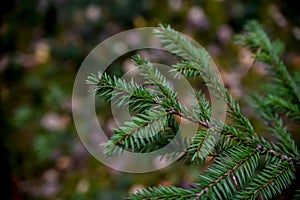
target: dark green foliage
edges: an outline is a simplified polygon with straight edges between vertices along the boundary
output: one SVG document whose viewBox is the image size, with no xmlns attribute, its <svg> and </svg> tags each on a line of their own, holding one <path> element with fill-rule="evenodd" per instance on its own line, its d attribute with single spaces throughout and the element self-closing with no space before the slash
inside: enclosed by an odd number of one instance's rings
<svg viewBox="0 0 300 200">
<path fill-rule="evenodd" d="M 132 194 L 130 198 L 128 198 L 133 200 L 148 199 L 155 199 L 159 200 L 160 199 L 164 199 L 177 200 L 177 199 L 181 200 L 185 200 L 192 199 L 194 195 L 194 194 L 192 191 L 186 190 L 179 188 L 173 186 L 169 187 L 158 186 L 158 187 L 149 188 L 148 190 L 144 189 L 144 190 L 139 192 L 136 194 Z"/>
<path fill-rule="evenodd" d="M 112 101 L 120 107 L 128 106 L 129 100 L 130 98 L 130 105 L 133 110 L 139 111 L 152 106 L 156 104 L 155 95 L 151 92 L 145 88 L 137 84 L 133 80 L 128 83 L 123 80 L 116 77 L 110 78 L 105 72 L 102 76 L 99 72 L 98 77 L 94 75 L 89 76 L 88 79 L 87 84 L 98 85 L 98 87 L 91 90 L 92 91 L 96 90 L 96 93 L 101 97 L 108 100 L 108 101 Z"/>
<path fill-rule="evenodd" d="M 246 26 L 246 34 L 237 36 L 236 39 L 236 43 L 244 46 L 250 49 L 255 55 L 255 59 L 258 61 L 264 62 L 270 65 L 272 68 L 269 72 L 273 74 L 274 79 L 273 86 L 269 88 L 273 89 L 268 95 L 265 100 L 265 107 L 271 107 L 274 111 L 278 111 L 282 110 L 286 112 L 289 116 L 295 117 L 299 119 L 299 110 L 300 96 L 299 89 L 296 83 L 292 78 L 288 72 L 284 64 L 280 59 L 280 57 L 284 49 L 284 45 L 279 41 L 271 41 L 264 32 L 261 26 L 257 22 L 253 21 Z M 283 99 L 281 95 L 285 95 Z"/>
<path fill-rule="evenodd" d="M 191 155 L 191 159 L 192 163 L 194 161 L 200 160 L 199 161 L 203 162 L 207 157 L 214 149 L 216 144 L 216 130 L 214 130 L 213 128 L 197 132 L 193 138 L 193 142 L 192 143 L 189 147 L 187 153 L 187 155 Z"/>
<path fill-rule="evenodd" d="M 162 26 L 154 32 L 161 40 L 167 50 L 182 58 L 182 62 L 173 65 L 173 70 L 188 78 L 203 78 L 210 89 L 215 92 L 215 95 L 226 103 L 228 115 L 231 119 L 229 123 L 220 123 L 211 118 L 211 105 L 202 91 L 196 91 L 195 99 L 196 103 L 188 107 L 179 102 L 176 93 L 164 77 L 153 65 L 150 61 L 138 55 L 134 56 L 133 59 L 146 81 L 145 85 L 138 85 L 133 80 L 128 83 L 121 79 L 114 77 L 112 78 L 105 73 L 88 77 L 88 84 L 94 85 L 93 91 L 99 96 L 113 102 L 118 106 L 128 106 L 138 114 L 129 121 L 117 129 L 106 145 L 106 154 L 111 155 L 127 150 L 138 152 L 149 152 L 164 147 L 176 134 L 178 130 L 177 118 L 185 119 L 200 126 L 191 141 L 185 141 L 189 145 L 180 159 L 188 163 L 202 163 L 212 157 L 213 162 L 206 171 L 200 174 L 194 189 L 182 189 L 174 186 L 168 187 L 161 186 L 148 188 L 131 195 L 128 199 L 257 199 L 271 199 L 281 193 L 291 185 L 300 164 L 299 151 L 289 132 L 288 128 L 283 121 L 283 116 L 294 122 L 299 121 L 300 99 L 299 89 L 296 84 L 300 81 L 299 75 L 291 76 L 280 59 L 284 46 L 280 41 L 271 41 L 257 22 L 252 21 L 245 27 L 245 33 L 236 37 L 236 42 L 252 51 L 255 56 L 255 60 L 267 63 L 272 67 L 269 73 L 273 75 L 274 80 L 267 88 L 274 88 L 269 90 L 267 95 L 253 95 L 251 99 L 253 105 L 269 127 L 269 131 L 279 140 L 275 143 L 270 142 L 263 138 L 258 136 L 248 118 L 242 114 L 239 104 L 235 101 L 211 68 L 212 62 L 207 52 L 201 47 L 195 46 L 188 40 L 169 26 Z M 295 198 L 299 197 L 299 192 L 296 192 Z M 174 78 L 181 78 L 177 73 Z"/>
<path fill-rule="evenodd" d="M 207 199 L 226 199 L 231 198 L 234 193 L 241 188 L 242 188 L 251 180 L 258 165 L 259 155 L 256 149 L 247 147 L 237 147 L 223 152 L 223 156 L 216 159 L 214 164 L 209 167 L 204 174 L 200 174 L 199 181 L 195 184 L 201 187 L 200 192 L 196 196 L 200 198 Z"/>
<path fill-rule="evenodd" d="M 280 162 L 280 164 L 275 164 L 277 165 L 271 164 L 266 166 L 260 173 L 256 174 L 252 181 L 244 190 L 237 193 L 233 198 L 234 199 L 257 199 L 255 198 L 260 195 L 261 199 L 270 199 L 280 193 L 290 185 L 291 185 L 292 180 L 295 179 L 294 170 L 292 165 L 286 162 Z"/>
<path fill-rule="evenodd" d="M 165 127 L 167 126 L 166 122 L 168 117 L 168 113 L 162 110 L 151 110 L 146 114 L 140 114 L 136 117 L 132 117 L 132 122 L 125 122 L 125 124 L 117 129 L 115 129 L 115 133 L 110 139 L 106 147 L 107 153 L 113 152 L 118 149 L 116 146 L 120 146 L 119 150 L 126 149 L 130 149 L 133 151 L 139 150 L 139 153 L 144 148 L 146 144 L 153 144 L 157 141 L 160 141 L 160 144 L 163 145 L 168 143 L 167 136 L 165 133 L 162 137 L 162 134 L 156 134 L 162 132 L 166 132 Z"/>
</svg>

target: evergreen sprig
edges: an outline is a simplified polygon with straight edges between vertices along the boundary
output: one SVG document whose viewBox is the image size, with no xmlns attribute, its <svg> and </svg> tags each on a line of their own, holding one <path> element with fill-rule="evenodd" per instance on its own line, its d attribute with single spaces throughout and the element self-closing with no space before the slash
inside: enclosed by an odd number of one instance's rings
<svg viewBox="0 0 300 200">
<path fill-rule="evenodd" d="M 250 21 L 245 27 L 245 34 L 238 35 L 235 40 L 237 44 L 239 44 L 245 47 L 250 49 L 254 54 L 257 61 L 264 62 L 268 64 L 272 67 L 272 73 L 274 73 L 275 82 L 275 86 L 271 87 L 276 90 L 276 93 L 272 93 L 272 95 L 278 94 L 279 95 L 284 95 L 289 99 L 285 102 L 288 104 L 296 104 L 299 109 L 300 97 L 299 89 L 292 77 L 288 72 L 283 62 L 280 58 L 282 53 L 283 53 L 284 47 L 283 43 L 277 40 L 271 41 L 263 30 L 261 25 L 255 21 Z M 281 98 L 281 102 L 285 99 Z"/>
<path fill-rule="evenodd" d="M 187 39 L 179 33 L 174 30 L 169 26 L 165 26 L 161 25 L 161 29 L 157 29 L 154 32 L 161 40 L 166 50 L 171 52 L 178 56 L 182 57 L 185 60 L 173 66 L 173 70 L 175 70 L 181 73 L 187 77 L 191 77 L 195 78 L 199 76 L 203 77 L 206 82 L 207 86 L 211 88 L 215 93 L 215 95 L 224 100 L 228 107 L 228 112 L 230 115 L 237 123 L 233 123 L 246 134 L 246 133 L 256 137 L 255 133 L 251 124 L 247 118 L 241 113 L 239 106 L 233 99 L 228 91 L 220 81 L 213 70 L 211 65 L 213 65 L 212 61 L 210 57 L 204 48 L 196 47 L 191 44 L 188 39 Z M 179 75 L 175 75 L 176 77 Z"/>
<path fill-rule="evenodd" d="M 278 194 L 279 194 L 290 185 L 291 185 L 292 181 L 295 177 L 293 167 L 292 165 L 286 162 L 282 162 L 278 165 L 270 164 L 265 167 L 260 173 L 256 174 L 251 183 L 243 190 L 237 193 L 232 199 L 256 199 L 259 195 L 261 199 L 270 199 Z"/>
<path fill-rule="evenodd" d="M 164 76 L 157 70 L 159 69 L 154 68 L 152 63 L 150 62 L 145 58 L 143 58 L 139 55 L 135 55 L 134 57 L 133 55 L 133 60 L 136 64 L 140 70 L 141 75 L 146 78 L 146 80 L 145 84 L 148 84 L 156 86 L 155 90 L 157 93 L 157 95 L 166 98 L 166 100 L 163 100 L 162 104 L 164 104 L 164 106 L 175 107 L 173 108 L 179 109 L 178 101 L 177 99 L 177 95 L 171 87 Z"/>
<path fill-rule="evenodd" d="M 214 164 L 209 167 L 204 174 L 200 174 L 199 181 L 195 184 L 200 187 L 200 191 L 196 195 L 198 199 L 229 199 L 236 191 L 245 186 L 252 178 L 258 165 L 259 159 L 259 154 L 255 148 L 251 148 L 247 147 L 238 146 L 223 152 L 223 156 L 216 159 Z"/>
<path fill-rule="evenodd" d="M 215 128 L 212 128 L 197 132 L 193 138 L 192 143 L 188 148 L 187 152 L 187 156 L 191 156 L 191 162 L 199 161 L 202 162 L 206 160 L 209 154 L 210 155 L 213 151 L 214 153 L 216 142 L 216 130 L 213 129 Z"/>
<path fill-rule="evenodd" d="M 116 145 L 120 151 L 124 149 L 133 151 L 140 150 L 144 146 L 158 140 L 163 140 L 158 133 L 164 131 L 167 124 L 166 124 L 169 113 L 161 109 L 157 108 L 156 109 L 152 109 L 147 112 L 147 114 L 140 114 L 136 117 L 132 117 L 132 122 L 125 122 L 124 125 L 114 130 L 115 134 L 111 137 L 109 142 L 106 145 L 106 149 L 107 153 L 114 152 Z M 166 145 L 169 141 L 164 141 Z"/>
<path fill-rule="evenodd" d="M 98 96 L 108 101 L 114 102 L 117 106 L 122 107 L 130 106 L 133 110 L 138 111 L 146 109 L 152 106 L 157 104 L 156 96 L 150 91 L 146 88 L 136 83 L 132 80 L 131 82 L 127 82 L 122 79 L 118 78 L 114 76 L 111 78 L 108 74 L 99 72 L 98 76 L 91 74 L 87 79 L 87 84 L 91 85 L 96 86 L 89 91 L 95 91 Z"/>
<path fill-rule="evenodd" d="M 158 186 L 159 187 L 154 187 L 147 189 L 149 190 L 143 189 L 142 191 L 138 191 L 136 194 L 131 194 L 130 199 L 135 200 L 145 200 L 149 199 L 158 200 L 166 199 L 173 200 L 186 200 L 193 199 L 194 193 L 194 192 L 187 190 L 182 189 L 177 187 L 171 186 L 170 187 Z"/>
<path fill-rule="evenodd" d="M 213 62 L 204 48 L 195 45 L 184 36 L 168 26 L 161 26 L 154 31 L 155 35 L 160 38 L 166 50 L 180 57 L 182 61 L 172 66 L 172 71 L 176 71 L 174 79 L 183 76 L 190 78 L 202 78 L 206 81 L 206 85 L 214 92 L 216 96 L 227 104 L 227 112 L 231 120 L 227 123 L 221 123 L 214 120 L 211 115 L 211 105 L 203 91 L 196 90 L 194 98 L 196 103 L 188 106 L 181 104 L 178 100 L 177 94 L 160 71 L 148 60 L 138 55 L 134 55 L 133 59 L 142 76 L 147 80 L 143 86 L 132 81 L 128 82 L 114 76 L 112 77 L 105 73 L 101 73 L 88 77 L 87 83 L 94 86 L 92 90 L 100 97 L 112 102 L 121 107 L 127 106 L 137 113 L 130 122 L 126 122 L 120 127 L 115 130 L 106 146 L 106 155 L 112 155 L 123 152 L 124 150 L 138 152 L 151 152 L 163 147 L 171 141 L 177 133 L 180 119 L 185 119 L 200 126 L 190 142 L 181 137 L 178 146 L 190 144 L 180 158 L 187 163 L 201 163 L 211 158 L 213 163 L 204 172 L 200 173 L 198 180 L 192 184 L 194 188 L 184 189 L 173 186 L 166 187 L 162 186 L 147 188 L 130 195 L 129 199 L 257 199 L 272 199 L 290 186 L 300 165 L 299 150 L 283 117 L 288 118 L 293 122 L 299 121 L 300 99 L 299 89 L 297 85 L 300 81 L 300 75 L 290 76 L 280 57 L 284 50 L 284 45 L 279 41 L 271 41 L 262 28 L 257 22 L 252 21 L 245 26 L 245 32 L 236 37 L 236 43 L 248 48 L 253 52 L 255 61 L 264 62 L 271 66 L 270 74 L 274 76 L 274 81 L 265 87 L 270 88 L 267 95 L 251 95 L 251 103 L 262 117 L 270 132 L 278 141 L 272 142 L 265 139 L 255 132 L 250 120 L 242 113 L 239 105 L 233 98 L 212 69 Z M 297 191 L 293 197 L 300 196 Z M 177 153 L 176 146 L 173 150 Z"/>
</svg>

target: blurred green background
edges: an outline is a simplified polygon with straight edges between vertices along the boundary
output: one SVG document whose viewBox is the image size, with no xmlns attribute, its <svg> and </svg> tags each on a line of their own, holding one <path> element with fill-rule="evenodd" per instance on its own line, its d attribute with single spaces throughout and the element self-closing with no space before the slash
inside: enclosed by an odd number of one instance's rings
<svg viewBox="0 0 300 200">
<path fill-rule="evenodd" d="M 169 24 L 177 30 L 190 36 L 206 47 L 221 71 L 225 83 L 236 99 L 242 98 L 252 89 L 256 89 L 266 72 L 267 65 L 257 64 L 249 71 L 252 62 L 251 53 L 234 45 L 232 39 L 234 34 L 242 30 L 243 25 L 250 19 L 255 19 L 262 23 L 272 38 L 279 38 L 285 42 L 287 50 L 283 57 L 289 71 L 300 71 L 300 14 L 296 1 L 268 0 L 264 1 L 250 0 L 241 1 L 235 0 L 217 0 L 201 1 L 167 0 L 140 1 L 134 0 L 100 0 L 96 1 L 80 0 L 13 0 L 1 3 L 0 12 L 0 156 L 0 167 L 1 199 L 72 199 L 76 200 L 95 199 L 121 199 L 137 189 L 151 185 L 174 185 L 185 187 L 195 179 L 200 168 L 196 166 L 186 166 L 176 163 L 160 171 L 143 174 L 131 174 L 118 172 L 105 166 L 88 154 L 77 136 L 72 117 L 71 98 L 73 82 L 81 63 L 87 54 L 99 43 L 109 37 L 122 31 L 138 27 L 155 26 L 159 23 Z M 103 103 L 103 116 L 107 121 L 106 126 L 110 127 L 111 115 Z M 113 73 L 118 74 L 122 73 L 121 63 L 116 61 Z M 253 113 L 246 105 L 245 112 L 255 122 Z"/>
</svg>

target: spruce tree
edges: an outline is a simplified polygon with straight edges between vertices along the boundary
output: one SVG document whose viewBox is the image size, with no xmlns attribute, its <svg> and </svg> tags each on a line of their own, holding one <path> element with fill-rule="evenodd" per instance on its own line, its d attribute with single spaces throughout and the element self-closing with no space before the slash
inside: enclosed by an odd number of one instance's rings
<svg viewBox="0 0 300 200">
<path fill-rule="evenodd" d="M 129 104 L 130 108 L 137 113 L 131 121 L 116 129 L 106 146 L 106 153 L 110 156 L 123 151 L 148 152 L 154 151 L 166 145 L 177 131 L 178 123 L 174 118 L 178 117 L 188 120 L 201 126 L 190 142 L 189 146 L 180 159 L 187 163 L 201 164 L 209 158 L 213 158 L 213 162 L 204 172 L 199 174 L 198 180 L 188 189 L 171 186 L 167 187 L 161 186 L 149 187 L 127 197 L 132 200 L 139 199 L 273 199 L 291 186 L 299 177 L 295 177 L 300 165 L 299 150 L 291 136 L 287 121 L 299 124 L 300 116 L 300 95 L 299 91 L 300 75 L 290 75 L 281 59 L 284 48 L 283 43 L 277 40 L 271 41 L 259 23 L 252 21 L 245 26 L 245 31 L 235 37 L 236 44 L 248 48 L 253 54 L 255 61 L 268 64 L 270 68 L 268 73 L 272 76 L 272 80 L 265 86 L 265 94 L 249 94 L 251 104 L 264 121 L 269 133 L 277 138 L 276 142 L 269 141 L 256 132 L 252 124 L 246 116 L 242 113 L 239 105 L 224 86 L 219 82 L 210 68 L 210 59 L 205 49 L 193 46 L 187 39 L 169 26 L 160 26 L 153 33 L 160 38 L 166 50 L 173 53 L 183 60 L 172 66 L 172 70 L 178 72 L 188 78 L 205 78 L 207 86 L 215 92 L 217 97 L 223 100 L 227 106 L 228 122 L 221 124 L 211 119 L 211 106 L 203 91 L 196 91 L 197 104 L 188 109 L 178 101 L 177 94 L 168 83 L 165 78 L 153 65 L 149 60 L 138 55 L 134 56 L 133 60 L 147 81 L 146 85 L 140 85 L 134 82 L 127 82 L 119 78 L 101 72 L 97 75 L 88 76 L 87 83 L 93 85 L 97 95 L 109 101 L 114 97 L 114 102 L 121 107 L 130 99 Z M 292 190 L 294 199 L 300 199 L 300 188 Z M 220 133 L 219 137 L 215 137 L 216 133 Z M 157 106 L 158 109 L 148 109 Z M 162 123 L 166 118 L 168 123 Z M 148 84 L 154 86 L 149 89 Z"/>
</svg>

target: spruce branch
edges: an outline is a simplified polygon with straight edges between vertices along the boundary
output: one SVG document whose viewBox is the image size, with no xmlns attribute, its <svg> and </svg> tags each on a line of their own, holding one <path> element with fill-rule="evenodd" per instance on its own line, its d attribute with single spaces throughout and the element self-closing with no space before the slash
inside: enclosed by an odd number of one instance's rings
<svg viewBox="0 0 300 200">
<path fill-rule="evenodd" d="M 198 105 L 198 109 L 193 109 L 193 105 L 191 106 L 193 111 L 194 110 L 199 111 L 198 117 L 199 115 L 199 120 L 206 121 L 210 121 L 211 119 L 211 105 L 209 101 L 206 98 L 205 94 L 202 92 L 197 90 L 196 89 L 195 94 L 197 105 L 194 106 L 197 107 Z"/>
<path fill-rule="evenodd" d="M 277 144 L 280 145 L 283 152 L 287 155 L 291 157 L 299 157 L 299 152 L 294 140 L 291 138 L 291 134 L 287 131 L 287 127 L 283 125 L 282 119 L 280 119 L 276 114 L 273 119 L 274 125 L 271 126 L 270 129 L 273 134 L 281 141 Z"/>
<path fill-rule="evenodd" d="M 115 77 L 111 78 L 108 74 L 99 72 L 98 76 L 93 74 L 87 77 L 87 84 L 94 86 L 90 91 L 95 91 L 98 96 L 107 100 L 108 101 L 113 101 L 117 106 L 122 107 L 130 106 L 134 110 L 138 111 L 149 108 L 157 104 L 157 99 L 155 95 L 151 91 L 144 87 L 136 83 L 132 80 L 131 82 L 127 82 L 122 79 Z"/>
<path fill-rule="evenodd" d="M 205 161 L 208 156 L 209 155 L 213 152 L 215 151 L 216 139 L 216 131 L 212 128 L 201 131 L 199 131 L 199 132 L 195 134 L 192 140 L 193 141 L 191 145 L 188 148 L 187 152 L 187 156 L 190 156 L 191 154 L 191 162 L 196 162 L 200 161 L 201 162 Z"/>
<path fill-rule="evenodd" d="M 210 66 L 212 65 L 211 60 L 207 52 L 204 48 L 198 48 L 192 45 L 186 38 L 176 31 L 169 26 L 165 26 L 161 25 L 160 29 L 155 29 L 154 33 L 159 37 L 164 45 L 165 49 L 187 60 L 173 66 L 173 69 L 181 73 L 186 76 L 192 75 L 192 77 L 198 76 L 202 76 L 206 81 L 207 86 L 211 88 L 215 92 L 216 96 L 224 100 L 229 108 L 228 112 L 230 115 L 237 123 L 235 123 L 241 130 L 250 135 L 257 137 L 254 131 L 253 127 L 250 122 L 241 112 L 238 104 L 234 101 L 232 97 L 222 83 L 218 80 L 216 75 Z"/>
<path fill-rule="evenodd" d="M 292 180 L 296 178 L 293 171 L 294 171 L 293 166 L 286 162 L 281 162 L 280 165 L 276 165 L 272 164 L 268 165 L 259 173 L 254 177 L 252 182 L 243 190 L 242 190 L 233 197 L 233 199 L 255 199 L 259 196 L 263 199 L 270 199 L 278 194 L 279 194 L 290 185 L 291 185 L 292 181 Z"/>
<path fill-rule="evenodd" d="M 147 143 L 151 143 L 154 141 L 159 140 L 159 133 L 165 129 L 167 120 L 168 114 L 165 110 L 157 108 L 158 109 L 152 109 L 147 112 L 147 114 L 140 114 L 136 117 L 132 117 L 132 122 L 125 122 L 124 125 L 114 130 L 114 135 L 110 139 L 105 149 L 109 151 L 117 146 L 118 146 L 122 149 L 130 150 L 134 151 L 137 149 L 139 149 Z"/>
<path fill-rule="evenodd" d="M 300 96 L 299 89 L 294 81 L 288 72 L 284 64 L 280 59 L 280 57 L 284 49 L 284 45 L 278 40 L 272 42 L 268 37 L 264 31 L 261 25 L 255 21 L 250 21 L 245 27 L 245 34 L 236 36 L 235 40 L 237 44 L 238 44 L 250 49 L 255 55 L 255 59 L 266 63 L 271 65 L 274 70 L 277 83 L 282 86 L 281 89 L 285 90 L 284 94 L 287 95 L 292 94 L 294 102 L 300 103 Z M 260 49 L 260 51 L 257 50 Z"/>
<path fill-rule="evenodd" d="M 284 159 L 288 162 L 292 162 L 297 165 L 300 165 L 300 158 L 295 156 L 291 157 L 284 154 L 286 153 L 279 147 L 274 144 L 271 145 L 271 144 L 262 138 L 260 139 L 244 136 L 246 135 L 241 134 L 233 127 L 231 127 L 227 125 L 219 126 L 214 125 L 216 124 L 212 124 L 208 121 L 201 121 L 185 115 L 173 109 L 172 108 L 169 112 L 170 114 L 177 115 L 192 122 L 196 123 L 207 129 L 213 128 L 218 132 L 225 136 L 230 138 L 231 140 L 230 142 L 234 142 L 232 140 L 236 140 L 237 144 L 241 144 L 256 145 L 256 147 L 259 151 L 261 156 L 266 154 L 266 153 L 273 156 Z M 190 148 L 194 148 L 194 146 L 190 147 L 189 147 L 181 157 L 182 160 L 186 160 L 185 157 L 190 157 L 191 152 Z M 194 161 L 194 159 L 191 160 Z M 296 149 L 295 145 L 294 146 Z"/>
<path fill-rule="evenodd" d="M 217 158 L 214 164 L 211 165 L 204 173 L 199 176 L 199 180 L 196 184 L 201 188 L 199 193 L 196 195 L 198 199 L 203 199 L 207 198 L 212 199 L 226 199 L 230 198 L 233 193 L 240 188 L 243 188 L 245 184 L 249 181 L 254 174 L 255 170 L 258 165 L 259 155 L 256 149 L 242 146 L 238 146 L 234 148 L 225 152 L 224 153 L 224 157 Z"/>
<path fill-rule="evenodd" d="M 258 112 L 265 120 L 270 121 L 272 117 L 272 116 L 276 115 L 280 111 L 284 112 L 286 116 L 290 118 L 293 122 L 294 121 L 300 120 L 300 106 L 297 104 L 291 102 L 290 100 L 279 95 L 269 94 L 266 96 L 262 96 L 258 94 L 255 93 L 251 95 L 249 99 L 252 106 L 253 107 L 258 110 Z"/>
<path fill-rule="evenodd" d="M 128 198 L 126 199 L 131 200 L 159 200 L 163 199 L 178 200 L 176 199 L 183 200 L 191 200 L 194 194 L 193 192 L 189 190 L 185 190 L 177 187 L 172 186 L 168 187 L 159 186 L 157 187 L 152 187 L 148 189 L 144 189 L 141 191 L 139 191 L 135 194 L 130 194 L 132 195 Z"/>
<path fill-rule="evenodd" d="M 217 77 L 211 67 L 213 63 L 204 48 L 194 46 L 190 41 L 169 26 L 162 26 L 153 32 L 161 39 L 167 50 L 184 59 L 175 65 L 171 71 L 176 71 L 188 78 L 202 77 L 206 82 L 207 86 L 214 92 L 216 96 L 224 101 L 227 106 L 227 112 L 233 121 L 229 123 L 221 123 L 211 119 L 211 105 L 202 91 L 197 91 L 194 98 L 197 102 L 188 106 L 182 104 L 178 101 L 177 94 L 167 80 L 151 62 L 137 54 L 133 59 L 146 81 L 144 85 L 139 85 L 133 81 L 128 82 L 116 77 L 111 77 L 106 74 L 92 75 L 88 77 L 87 83 L 93 85 L 92 91 L 95 91 L 98 96 L 113 102 L 120 107 L 128 106 L 137 113 L 130 122 L 125 122 L 123 126 L 116 129 L 114 134 L 106 145 L 106 154 L 111 155 L 127 150 L 137 152 L 151 152 L 163 147 L 174 138 L 178 130 L 179 122 L 178 118 L 187 120 L 198 125 L 198 129 L 191 141 L 185 141 L 185 138 L 181 138 L 177 141 L 179 146 L 183 143 L 190 144 L 181 158 L 188 162 L 202 162 L 212 157 L 213 162 L 206 171 L 199 175 L 199 180 L 194 183 L 195 188 L 189 189 L 183 189 L 173 186 L 167 187 L 161 186 L 148 188 L 131 195 L 128 199 L 254 199 L 258 197 L 265 199 L 271 199 L 290 186 L 295 177 L 296 168 L 300 166 L 299 150 L 280 116 L 285 115 L 295 121 L 299 120 L 299 112 L 300 108 L 298 88 L 296 84 L 300 78 L 293 80 L 280 58 L 285 46 L 280 41 L 270 41 L 260 25 L 255 22 L 250 22 L 246 27 L 246 34 L 236 37 L 238 43 L 252 50 L 255 55 L 255 61 L 264 61 L 273 67 L 275 74 L 275 79 L 273 83 L 277 88 L 269 91 L 268 96 L 253 95 L 252 102 L 268 126 L 270 132 L 280 140 L 274 144 L 258 136 L 248 118 L 242 114 L 240 107 Z M 180 78 L 177 72 L 174 78 Z M 172 151 L 177 154 L 176 147 Z M 281 97 L 286 93 L 286 98 Z"/>
<path fill-rule="evenodd" d="M 134 57 L 133 55 L 133 60 L 139 68 L 141 72 L 142 73 L 140 74 L 148 80 L 144 83 L 147 84 L 151 84 L 157 86 L 158 86 L 157 92 L 162 93 L 162 94 L 167 100 L 169 106 L 177 107 L 175 108 L 179 109 L 177 95 L 173 90 L 169 84 L 166 79 L 158 70 L 159 69 L 154 68 L 153 64 L 145 58 L 143 58 L 139 55 L 135 55 Z"/>
<path fill-rule="evenodd" d="M 279 158 L 286 161 L 287 162 L 293 164 L 297 166 L 300 166 L 300 158 L 293 155 L 293 157 L 290 157 L 286 155 L 283 153 L 281 148 L 274 144 L 271 144 L 263 138 L 261 138 L 260 144 L 257 144 L 257 148 L 260 152 L 261 155 L 264 155 L 271 156 L 271 159 L 278 158 Z"/>
</svg>

